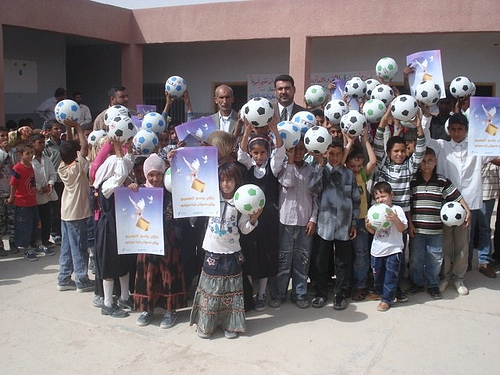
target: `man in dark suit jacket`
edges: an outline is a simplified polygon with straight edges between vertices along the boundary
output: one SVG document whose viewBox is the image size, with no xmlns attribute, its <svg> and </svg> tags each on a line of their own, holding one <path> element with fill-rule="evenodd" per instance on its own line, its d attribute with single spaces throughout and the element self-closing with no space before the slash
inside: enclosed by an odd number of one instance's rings
<svg viewBox="0 0 500 375">
<path fill-rule="evenodd" d="M 300 111 L 305 111 L 306 109 L 294 103 L 294 97 L 296 90 L 294 83 L 294 79 L 290 75 L 284 74 L 276 77 L 274 81 L 275 87 L 275 94 L 277 101 L 275 106 L 275 110 L 280 119 L 280 121 L 291 120 L 296 113 Z"/>
<path fill-rule="evenodd" d="M 238 113 L 231 107 L 234 101 L 233 91 L 231 87 L 225 84 L 218 86 L 215 90 L 214 100 L 217 105 L 219 109 L 216 113 L 212 115 L 214 122 L 219 129 L 231 133 L 233 133 L 236 126 L 238 122 Z"/>
</svg>

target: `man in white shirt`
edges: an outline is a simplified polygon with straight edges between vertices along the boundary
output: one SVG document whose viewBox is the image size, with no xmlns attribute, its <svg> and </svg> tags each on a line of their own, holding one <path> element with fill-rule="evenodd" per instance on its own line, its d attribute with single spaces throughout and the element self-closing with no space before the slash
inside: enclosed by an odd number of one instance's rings
<svg viewBox="0 0 500 375">
<path fill-rule="evenodd" d="M 78 123 L 83 127 L 88 124 L 92 123 L 92 118 L 91 113 L 89 107 L 82 103 L 83 99 L 82 93 L 79 91 L 75 91 L 73 94 L 73 100 L 80 105 L 80 113 L 81 115 L 79 120 Z"/>
<path fill-rule="evenodd" d="M 224 84 L 219 86 L 215 89 L 214 100 L 217 105 L 219 109 L 216 113 L 212 115 L 214 122 L 218 129 L 226 132 L 233 133 L 236 126 L 238 122 L 238 113 L 232 109 L 232 105 L 234 102 L 234 97 L 232 88 Z"/>
<path fill-rule="evenodd" d="M 45 125 L 47 121 L 55 119 L 54 109 L 56 104 L 60 101 L 66 99 L 67 93 L 64 88 L 59 87 L 55 91 L 54 96 L 51 97 L 45 100 L 35 109 L 34 113 L 40 118 L 44 121 L 42 128 L 45 129 Z"/>
</svg>

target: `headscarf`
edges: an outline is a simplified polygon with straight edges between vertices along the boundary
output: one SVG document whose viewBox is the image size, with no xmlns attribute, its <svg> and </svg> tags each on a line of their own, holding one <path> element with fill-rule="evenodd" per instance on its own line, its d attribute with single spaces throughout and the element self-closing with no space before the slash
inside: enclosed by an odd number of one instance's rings
<svg viewBox="0 0 500 375">
<path fill-rule="evenodd" d="M 164 174 L 166 170 L 166 166 L 164 161 L 158 154 L 152 153 L 145 161 L 143 167 L 144 174 L 146 178 L 146 187 L 153 187 L 149 182 L 147 178 L 149 172 L 153 171 L 158 171 Z"/>
</svg>

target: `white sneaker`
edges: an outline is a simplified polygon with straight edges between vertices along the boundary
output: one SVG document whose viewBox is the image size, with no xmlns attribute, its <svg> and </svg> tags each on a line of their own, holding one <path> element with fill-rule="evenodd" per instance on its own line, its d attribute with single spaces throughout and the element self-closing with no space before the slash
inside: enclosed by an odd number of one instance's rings
<svg viewBox="0 0 500 375">
<path fill-rule="evenodd" d="M 467 295 L 469 294 L 469 290 L 468 289 L 463 282 L 464 281 L 456 281 L 455 280 L 454 285 L 456 289 L 460 296 L 461 295 Z"/>
<path fill-rule="evenodd" d="M 441 280 L 441 281 L 439 285 L 439 289 L 440 293 L 443 293 L 447 288 L 449 284 L 449 280 L 448 279 L 445 279 Z"/>
</svg>

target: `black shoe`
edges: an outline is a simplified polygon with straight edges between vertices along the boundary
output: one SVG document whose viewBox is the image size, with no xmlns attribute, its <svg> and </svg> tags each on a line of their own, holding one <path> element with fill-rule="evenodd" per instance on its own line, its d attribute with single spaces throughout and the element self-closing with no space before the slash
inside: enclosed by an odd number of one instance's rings
<svg viewBox="0 0 500 375">
<path fill-rule="evenodd" d="M 3 257 L 7 256 L 8 254 L 5 250 L 4 248 L 0 248 L 0 256 Z"/>
<path fill-rule="evenodd" d="M 108 306 L 103 305 L 101 309 L 101 314 L 103 315 L 107 315 L 116 318 L 121 318 L 129 316 L 129 313 L 118 307 L 118 305 L 114 304 L 110 307 L 106 307 Z"/>
<path fill-rule="evenodd" d="M 314 308 L 319 308 L 324 307 L 327 301 L 327 298 L 328 297 L 319 295 L 320 296 L 316 296 L 312 299 L 311 304 Z"/>
<path fill-rule="evenodd" d="M 126 309 L 133 310 L 134 308 L 133 296 L 129 296 L 128 300 L 124 300 L 120 297 L 118 301 L 118 306 L 123 309 Z"/>
<path fill-rule="evenodd" d="M 412 295 L 415 294 L 425 291 L 425 287 L 423 286 L 421 286 L 414 284 L 408 289 L 407 289 L 405 293 L 408 294 Z"/>
<path fill-rule="evenodd" d="M 19 249 L 18 248 L 15 244 L 16 243 L 10 243 L 10 252 L 11 254 L 15 254 L 19 253 Z"/>
<path fill-rule="evenodd" d="M 431 297 L 431 298 L 436 299 L 442 299 L 442 295 L 439 290 L 439 287 L 430 287 L 432 288 L 428 288 L 427 292 L 428 292 Z"/>
<path fill-rule="evenodd" d="M 344 310 L 347 306 L 347 299 L 345 298 L 344 297 L 342 293 L 334 296 L 333 308 L 336 310 Z"/>
<path fill-rule="evenodd" d="M 395 297 L 397 302 L 403 303 L 408 301 L 408 295 L 404 292 L 398 287 L 396 293 Z"/>
</svg>

